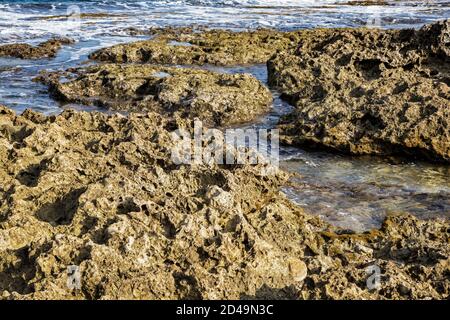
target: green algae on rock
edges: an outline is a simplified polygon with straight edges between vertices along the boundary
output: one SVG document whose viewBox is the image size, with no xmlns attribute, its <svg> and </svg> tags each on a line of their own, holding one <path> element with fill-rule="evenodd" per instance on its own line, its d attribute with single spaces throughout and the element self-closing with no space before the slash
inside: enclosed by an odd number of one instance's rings
<svg viewBox="0 0 450 320">
<path fill-rule="evenodd" d="M 278 50 L 286 50 L 296 45 L 301 32 L 282 32 L 264 29 L 247 32 L 234 32 L 222 30 L 205 30 L 200 32 L 190 29 L 168 29 L 150 30 L 155 34 L 154 39 L 118 45 L 97 51 L 90 55 L 90 58 L 102 61 L 122 63 L 126 62 L 145 63 L 168 64 L 201 65 L 205 64 L 222 65 L 251 64 L 265 63 Z"/>
<path fill-rule="evenodd" d="M 285 99 L 295 104 L 296 110 L 282 121 L 280 126 L 286 143 L 325 147 L 353 154 L 406 154 L 439 161 L 450 162 L 450 21 L 446 20 L 425 26 L 419 30 L 330 29 L 313 32 L 299 43 L 296 52 L 279 53 L 268 62 L 270 84 L 280 89 Z"/>
<path fill-rule="evenodd" d="M 45 41 L 36 46 L 34 46 L 25 43 L 0 45 L 0 57 L 10 57 L 22 59 L 34 59 L 53 58 L 61 47 L 64 45 L 71 44 L 74 42 L 72 39 L 64 38 L 56 38 Z"/>
<path fill-rule="evenodd" d="M 248 74 L 224 74 L 198 69 L 167 67 L 148 65 L 128 65 L 106 64 L 87 68 L 73 69 L 65 73 L 66 79 L 58 74 L 51 74 L 43 77 L 50 85 L 50 90 L 56 98 L 65 102 L 73 102 L 85 104 L 93 104 L 116 110 L 133 111 L 156 111 L 162 113 L 170 113 L 177 112 L 190 117 L 197 117 L 201 120 L 214 125 L 221 125 L 237 123 L 253 120 L 257 116 L 269 110 L 272 102 L 271 92 L 259 81 L 254 77 Z"/>
<path fill-rule="evenodd" d="M 386 220 L 382 229 L 363 234 L 348 234 L 306 214 L 283 196 L 279 190 L 288 177 L 278 170 L 268 170 L 269 164 L 247 165 L 176 165 L 171 161 L 172 131 L 180 127 L 193 132 L 193 122 L 187 119 L 171 118 L 154 113 L 127 115 L 65 111 L 60 115 L 47 117 L 29 110 L 19 117 L 6 107 L 0 107 L 0 257 L 0 299 L 239 299 L 256 298 L 291 299 L 448 299 L 450 295 L 450 224 L 444 220 L 420 221 L 409 215 L 392 216 Z M 379 288 L 369 289 L 367 283 L 367 266 L 378 266 L 381 272 Z M 81 279 L 79 288 L 67 286 L 69 265 L 79 268 Z"/>
</svg>

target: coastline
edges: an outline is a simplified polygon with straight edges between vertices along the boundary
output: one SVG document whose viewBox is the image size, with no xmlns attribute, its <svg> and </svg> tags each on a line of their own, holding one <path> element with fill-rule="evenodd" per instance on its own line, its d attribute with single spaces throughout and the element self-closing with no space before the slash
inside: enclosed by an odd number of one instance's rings
<svg viewBox="0 0 450 320">
<path fill-rule="evenodd" d="M 145 112 L 126 115 L 68 111 L 56 116 L 47 116 L 31 111 L 18 116 L 4 106 L 0 110 L 0 175 L 5 182 L 0 191 L 0 253 L 2 257 L 0 286 L 4 299 L 150 299 L 243 299 L 247 298 L 298 299 L 444 299 L 449 297 L 449 222 L 444 220 L 421 221 L 408 214 L 387 217 L 381 229 L 360 234 L 334 227 L 306 213 L 287 199 L 279 190 L 289 175 L 277 170 L 267 171 L 265 165 L 222 166 L 218 165 L 176 166 L 170 160 L 171 132 L 179 127 L 193 132 L 193 119 L 199 117 L 206 122 L 217 119 L 204 111 L 214 105 L 213 112 L 230 101 L 230 93 L 221 101 L 204 99 L 212 92 L 199 91 L 183 96 L 177 84 L 169 88 L 169 95 L 157 98 L 158 108 L 153 107 L 155 92 L 161 94 L 166 75 L 158 80 L 157 91 L 151 76 L 136 76 L 137 72 L 105 72 L 106 64 L 96 70 L 82 69 L 67 82 L 47 75 L 46 83 L 59 87 L 59 93 L 75 82 L 74 99 L 97 97 L 123 108 L 128 104 L 113 99 L 125 95 L 143 103 Z M 278 50 L 293 55 L 304 35 L 315 30 L 289 33 L 262 31 L 238 34 L 237 41 L 233 33 L 219 31 L 199 40 L 199 35 L 185 34 L 172 39 L 163 39 L 157 49 L 152 48 L 155 40 L 106 48 L 90 56 L 118 64 L 129 62 L 192 64 L 229 64 L 266 62 Z M 68 292 L 66 288 L 66 268 L 69 263 L 80 267 L 83 280 L 81 288 Z M 382 269 L 383 288 L 367 289 L 367 268 L 374 264 Z M 235 90 L 231 96 L 239 98 L 249 88 L 226 79 L 218 82 Z M 197 94 L 200 107 L 181 112 L 167 113 L 177 107 L 186 105 L 186 96 L 192 104 L 192 94 Z M 448 135 L 442 132 L 443 154 L 448 156 Z M 204 77 L 204 73 L 185 67 L 185 72 Z M 208 47 L 199 57 L 198 47 Z M 174 72 L 168 68 L 149 72 Z M 149 53 L 141 51 L 150 44 Z"/>
</svg>

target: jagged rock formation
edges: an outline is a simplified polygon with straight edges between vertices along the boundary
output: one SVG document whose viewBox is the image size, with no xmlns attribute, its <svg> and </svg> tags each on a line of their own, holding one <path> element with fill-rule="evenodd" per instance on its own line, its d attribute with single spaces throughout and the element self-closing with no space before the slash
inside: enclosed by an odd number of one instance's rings
<svg viewBox="0 0 450 320">
<path fill-rule="evenodd" d="M 107 65 L 94 66 L 83 69 L 76 69 L 69 72 L 43 75 L 40 79 L 49 84 L 51 93 L 58 99 L 65 102 L 74 102 L 89 105 L 93 104 L 115 110 L 134 111 L 156 111 L 162 113 L 170 114 L 177 112 L 190 117 L 196 117 L 210 124 L 221 125 L 238 123 L 252 120 L 269 109 L 272 102 L 272 96 L 269 90 L 259 81 L 254 77 L 248 74 L 224 74 L 203 70 L 187 68 L 163 67 L 151 65 L 131 65 L 105 64 Z"/>
<path fill-rule="evenodd" d="M 0 45 L 0 57 L 10 57 L 22 59 L 32 59 L 53 58 L 63 45 L 74 43 L 72 39 L 64 38 L 55 38 L 46 41 L 36 46 L 24 43 Z"/>
<path fill-rule="evenodd" d="M 450 291 L 450 225 L 443 221 L 420 221 L 408 215 L 387 217 L 382 229 L 359 235 L 334 228 L 296 207 L 279 192 L 279 187 L 287 180 L 287 175 L 266 164 L 217 165 L 213 164 L 176 165 L 171 161 L 172 131 L 182 128 L 192 133 L 192 120 L 164 117 L 156 113 L 121 115 L 67 111 L 57 116 L 45 116 L 28 110 L 19 117 L 5 107 L 0 107 L 0 241 L 0 296 L 5 299 L 165 299 L 192 298 L 196 299 L 283 298 L 295 299 L 312 298 L 420 299 L 425 298 L 448 299 Z M 369 266 L 378 266 L 380 271 L 380 288 L 367 287 Z M 68 286 L 70 265 L 79 267 L 80 287 Z"/>
<path fill-rule="evenodd" d="M 285 99 L 296 105 L 296 111 L 284 119 L 280 125 L 285 143 L 324 147 L 354 154 L 406 154 L 439 161 L 450 162 L 450 21 L 446 20 L 425 26 L 419 30 L 330 29 L 318 31 L 300 41 L 297 49 L 279 53 L 268 62 L 270 83 L 281 90 Z"/>
<path fill-rule="evenodd" d="M 97 60 L 120 63 L 131 62 L 163 64 L 178 64 L 201 65 L 206 64 L 223 65 L 252 64 L 265 63 L 277 50 L 285 50 L 296 46 L 302 32 L 281 32 L 265 29 L 248 32 L 233 32 L 222 30 L 204 30 L 200 33 L 187 28 L 171 30 L 152 30 L 155 35 L 153 39 L 118 45 L 94 52 L 90 57 Z"/>
</svg>

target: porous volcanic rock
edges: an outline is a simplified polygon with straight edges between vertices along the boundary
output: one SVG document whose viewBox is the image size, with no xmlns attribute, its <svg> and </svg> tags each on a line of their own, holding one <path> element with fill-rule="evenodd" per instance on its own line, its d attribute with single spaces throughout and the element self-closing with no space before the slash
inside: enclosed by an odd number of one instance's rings
<svg viewBox="0 0 450 320">
<path fill-rule="evenodd" d="M 22 59 L 32 59 L 53 58 L 61 47 L 65 45 L 73 43 L 73 39 L 63 38 L 54 38 L 41 43 L 37 46 L 33 46 L 25 43 L 11 44 L 0 45 L 0 57 L 10 57 Z"/>
<path fill-rule="evenodd" d="M 178 64 L 201 65 L 205 64 L 222 65 L 251 64 L 265 63 L 278 50 L 285 50 L 296 46 L 302 32 L 282 32 L 265 29 L 247 32 L 234 32 L 222 30 L 204 30 L 200 32 L 188 28 L 176 29 L 169 29 L 151 30 L 154 35 L 153 39 L 118 45 L 96 51 L 89 57 L 97 60 L 121 63 L 130 62 L 166 64 Z"/>
<path fill-rule="evenodd" d="M 155 111 L 165 113 L 172 113 L 177 112 L 190 117 L 196 117 L 210 124 L 219 125 L 231 124 L 253 120 L 256 116 L 268 111 L 272 102 L 272 96 L 268 88 L 250 74 L 223 74 L 205 70 L 185 68 L 165 67 L 149 65 L 130 65 L 106 64 L 98 66 L 92 66 L 85 69 L 73 69 L 61 76 L 61 74 L 52 74 L 43 76 L 44 81 L 48 82 L 53 96 L 62 101 L 96 105 L 116 110 L 133 111 Z"/>
<path fill-rule="evenodd" d="M 439 161 L 450 162 L 450 20 L 427 25 L 419 30 L 333 29 L 314 32 L 300 42 L 296 51 L 277 54 L 268 64 L 270 83 L 281 90 L 284 98 L 297 106 L 294 113 L 285 118 L 280 125 L 285 143 L 325 147 L 353 154 L 406 154 Z"/>
<path fill-rule="evenodd" d="M 123 18 L 128 16 L 124 14 L 118 14 L 103 12 L 85 12 L 87 13 L 83 13 L 71 15 L 60 15 L 40 16 L 36 17 L 33 19 L 40 20 L 50 20 L 48 21 L 57 20 L 66 20 L 70 18 L 85 19 L 96 19 L 117 18 Z"/>
<path fill-rule="evenodd" d="M 337 298 L 394 299 L 449 298 L 450 225 L 443 221 L 420 221 L 408 215 L 392 216 L 386 219 L 382 229 L 360 234 L 351 234 L 344 230 L 336 229 L 296 207 L 278 191 L 288 176 L 267 164 L 216 165 L 212 164 L 175 165 L 171 160 L 172 130 L 183 128 L 192 132 L 192 121 L 178 118 L 170 119 L 155 113 L 123 115 L 67 111 L 57 116 L 45 116 L 28 110 L 19 117 L 6 107 L 0 107 L 0 254 L 0 297 L 4 299 L 224 299 L 268 298 L 277 299 L 330 299 Z M 379 287 L 367 287 L 367 282 L 373 284 L 367 269 L 371 266 L 379 266 Z M 79 283 L 72 276 L 79 273 Z"/>
</svg>

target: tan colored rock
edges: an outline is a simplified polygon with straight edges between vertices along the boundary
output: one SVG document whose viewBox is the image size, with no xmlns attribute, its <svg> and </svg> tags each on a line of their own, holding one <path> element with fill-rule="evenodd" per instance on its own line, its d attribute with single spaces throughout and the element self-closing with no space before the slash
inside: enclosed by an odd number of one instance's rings
<svg viewBox="0 0 450 320">
<path fill-rule="evenodd" d="M 306 264 L 302 261 L 297 259 L 291 259 L 289 260 L 288 261 L 289 267 L 289 271 L 294 280 L 300 282 L 304 280 L 306 278 L 307 274 L 307 268 Z"/>
<path fill-rule="evenodd" d="M 222 125 L 250 121 L 270 109 L 272 98 L 270 91 L 259 81 L 250 74 L 222 74 L 204 70 L 186 68 L 164 67 L 149 65 L 129 65 L 107 64 L 83 69 L 70 70 L 61 77 L 59 73 L 43 76 L 50 86 L 50 91 L 60 101 L 96 105 L 116 110 L 131 111 L 153 111 L 169 114 L 176 112 L 191 118 L 197 117 L 201 120 L 214 125 Z"/>
<path fill-rule="evenodd" d="M 24 59 L 32 59 L 53 58 L 59 50 L 63 45 L 71 44 L 74 42 L 72 39 L 64 38 L 56 38 L 45 41 L 36 46 L 29 45 L 24 43 L 14 44 L 8 44 L 0 45 L 0 57 L 10 57 Z"/>
<path fill-rule="evenodd" d="M 449 48 L 450 22 L 446 20 L 425 26 L 419 30 L 332 29 L 313 32 L 299 42 L 297 50 L 278 54 L 269 63 L 269 82 L 281 90 L 285 99 L 296 105 L 296 111 L 284 119 L 280 126 L 284 142 L 314 147 L 318 146 L 354 154 L 402 154 L 446 162 L 450 162 L 450 52 Z"/>
<path fill-rule="evenodd" d="M 285 50 L 295 46 L 302 32 L 282 32 L 264 29 L 248 32 L 233 32 L 222 30 L 204 30 L 200 32 L 190 29 L 183 28 L 174 30 L 170 29 L 152 30 L 155 35 L 153 39 L 131 43 L 117 45 L 94 52 L 90 57 L 92 59 L 120 63 L 128 63 L 132 62 L 162 64 L 204 65 L 205 64 L 222 65 L 253 64 L 264 63 L 278 50 Z"/>
<path fill-rule="evenodd" d="M 279 189 L 289 177 L 278 170 L 262 170 L 269 165 L 175 165 L 171 160 L 171 131 L 181 127 L 192 132 L 192 120 L 172 119 L 155 113 L 120 115 L 67 111 L 57 116 L 45 116 L 28 110 L 19 117 L 6 107 L 0 107 L 0 284 L 0 298 L 5 299 L 235 299 L 261 298 L 284 299 L 448 299 L 450 294 L 449 264 L 450 248 L 450 224 L 446 221 L 421 221 L 407 214 L 388 217 L 382 228 L 363 234 L 346 234 L 314 217 L 307 215 L 283 196 Z M 377 264 L 382 272 L 380 290 L 366 288 L 366 267 Z M 79 267 L 80 287 L 69 287 L 67 283 L 73 284 L 67 270 L 72 266 Z"/>
</svg>

